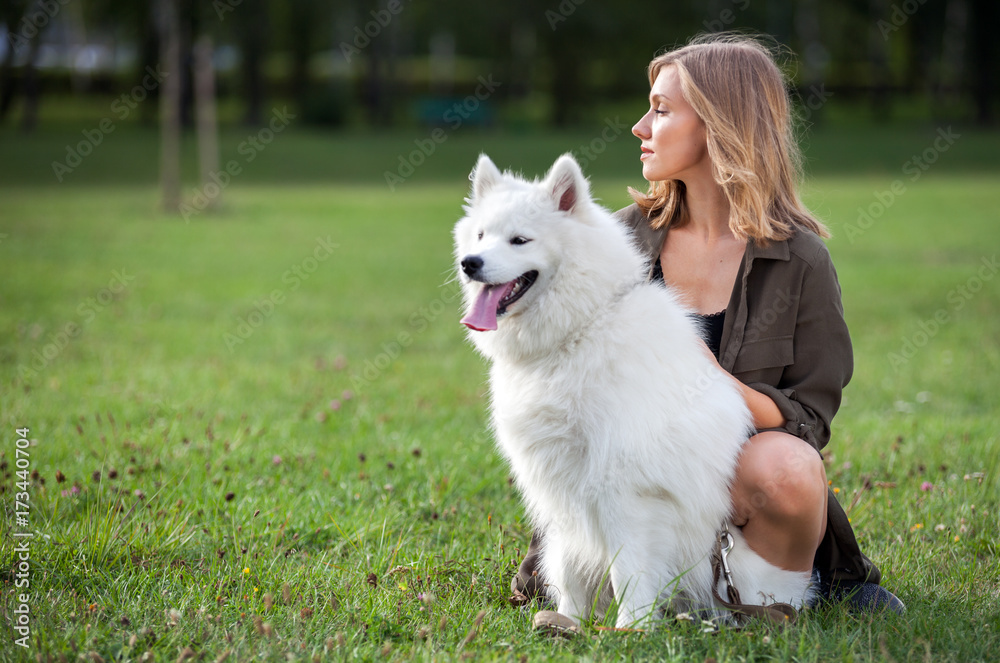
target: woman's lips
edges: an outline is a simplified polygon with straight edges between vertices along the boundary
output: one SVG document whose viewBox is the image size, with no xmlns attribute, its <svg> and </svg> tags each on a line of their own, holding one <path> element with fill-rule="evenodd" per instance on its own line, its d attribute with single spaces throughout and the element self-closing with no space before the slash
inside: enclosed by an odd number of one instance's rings
<svg viewBox="0 0 1000 663">
<path fill-rule="evenodd" d="M 641 151 L 640 160 L 644 159 L 649 156 L 653 154 L 653 151 L 647 148 L 643 147 L 642 146 Z"/>
</svg>

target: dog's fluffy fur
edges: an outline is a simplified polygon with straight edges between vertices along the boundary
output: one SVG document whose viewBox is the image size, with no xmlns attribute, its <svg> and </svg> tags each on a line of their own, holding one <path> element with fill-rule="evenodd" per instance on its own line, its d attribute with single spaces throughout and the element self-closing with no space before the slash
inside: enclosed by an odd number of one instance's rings
<svg viewBox="0 0 1000 663">
<path fill-rule="evenodd" d="M 464 216 L 455 227 L 456 261 L 469 313 L 465 320 L 472 343 L 491 362 L 492 426 L 535 526 L 545 533 L 539 568 L 560 613 L 583 620 L 608 608 L 612 594 L 618 603 L 618 627 L 644 624 L 662 608 L 719 612 L 712 594 L 711 554 L 720 527 L 730 512 L 730 487 L 740 449 L 751 429 L 750 416 L 740 393 L 700 347 L 698 325 L 667 288 L 646 282 L 648 267 L 625 228 L 591 199 L 586 179 L 572 156 L 560 156 L 543 181 L 529 182 L 500 170 L 483 154 L 475 167 Z M 732 528 L 737 543 L 729 562 L 744 603 L 784 601 L 799 607 L 810 598 L 809 574 L 786 571 L 770 565 L 748 548 L 738 529 Z"/>
</svg>

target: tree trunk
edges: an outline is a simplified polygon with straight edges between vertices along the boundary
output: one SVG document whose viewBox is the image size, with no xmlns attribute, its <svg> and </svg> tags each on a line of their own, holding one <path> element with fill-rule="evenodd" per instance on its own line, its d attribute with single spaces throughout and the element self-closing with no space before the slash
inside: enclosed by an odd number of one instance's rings
<svg viewBox="0 0 1000 663">
<path fill-rule="evenodd" d="M 36 63 L 41 41 L 40 35 L 41 29 L 31 40 L 28 58 L 24 66 L 23 77 L 24 107 L 21 122 L 21 127 L 24 132 L 32 132 L 37 125 L 41 90 Z"/>
<path fill-rule="evenodd" d="M 873 114 L 876 119 L 883 122 L 888 121 L 891 115 L 891 97 L 890 93 L 891 73 L 889 68 L 887 40 L 878 27 L 878 21 L 881 17 L 888 16 L 891 10 L 889 0 L 869 0 L 870 15 L 872 19 L 869 31 L 869 46 L 870 98 Z"/>
<path fill-rule="evenodd" d="M 14 69 L 13 65 L 15 57 L 15 34 L 9 26 L 5 36 L 8 46 L 5 52 L 3 61 L 0 65 L 0 124 L 4 121 L 11 107 L 16 96 L 17 80 L 14 75 Z"/>
<path fill-rule="evenodd" d="M 32 41 L 37 42 L 37 33 L 34 39 L 30 39 L 22 33 L 25 24 L 24 19 L 29 8 L 29 2 L 6 2 L 0 5 L 0 20 L 6 24 L 6 30 L 4 36 L 7 46 L 2 64 L 0 64 L 0 124 L 4 121 L 13 106 L 18 92 L 18 88 L 22 81 L 15 75 L 14 66 L 17 54 L 36 47 L 28 43 Z"/>
<path fill-rule="evenodd" d="M 160 98 L 161 152 L 161 171 L 160 176 L 163 208 L 169 212 L 177 212 L 180 207 L 180 109 L 181 79 L 180 32 L 176 0 L 160 0 L 160 30 L 161 58 L 165 72 Z"/>
<path fill-rule="evenodd" d="M 161 62 L 161 36 L 159 26 L 159 0 L 144 0 L 144 10 L 137 12 L 135 25 L 138 48 L 137 79 L 141 79 L 147 71 L 151 70 L 155 71 Z M 138 117 L 143 126 L 150 127 L 157 121 L 157 110 L 159 106 L 160 90 L 159 84 L 149 91 L 148 103 L 141 104 L 138 109 Z"/>
<path fill-rule="evenodd" d="M 998 65 L 996 38 L 994 31 L 998 16 L 996 3 L 992 0 L 973 0 L 973 28 L 971 32 L 973 73 L 972 89 L 976 110 L 976 121 L 983 126 L 992 125 L 995 120 L 993 108 L 995 85 L 995 72 Z"/>
<path fill-rule="evenodd" d="M 300 110 L 306 107 L 310 91 L 310 77 L 309 66 L 312 53 L 313 34 L 315 27 L 316 18 L 309 5 L 301 1 L 291 3 L 291 29 L 293 37 L 291 48 L 292 54 L 291 95 Z"/>
<path fill-rule="evenodd" d="M 212 60 L 213 46 L 211 37 L 204 35 L 196 41 L 194 48 L 194 81 L 200 178 L 202 195 L 207 199 L 209 208 L 215 208 L 221 203 L 221 189 L 216 182 L 212 188 L 208 185 L 213 183 L 212 174 L 217 172 L 219 167 L 219 156 L 216 113 L 214 69 Z"/>
<path fill-rule="evenodd" d="M 966 0 L 949 0 L 945 10 L 945 22 L 942 34 L 941 56 L 938 65 L 938 74 L 935 87 L 938 106 L 949 112 L 959 106 L 967 78 L 965 68 L 966 55 L 965 51 L 968 32 L 968 6 Z"/>
<path fill-rule="evenodd" d="M 818 0 L 801 0 L 795 11 L 794 25 L 800 48 L 802 66 L 800 80 L 800 89 L 806 92 L 821 88 L 823 84 L 823 76 L 828 58 L 827 52 L 822 42 L 820 20 L 820 9 Z M 822 105 L 810 98 L 808 106 L 804 106 L 801 112 L 812 126 L 820 123 Z M 801 102 L 807 103 L 804 97 Z"/>
<path fill-rule="evenodd" d="M 264 84 L 262 65 L 265 42 L 265 31 L 268 27 L 267 12 L 263 0 L 244 0 L 234 15 L 240 18 L 240 48 L 243 60 L 243 89 L 246 108 L 245 107 L 244 123 L 250 126 L 258 126 L 263 122 Z"/>
</svg>

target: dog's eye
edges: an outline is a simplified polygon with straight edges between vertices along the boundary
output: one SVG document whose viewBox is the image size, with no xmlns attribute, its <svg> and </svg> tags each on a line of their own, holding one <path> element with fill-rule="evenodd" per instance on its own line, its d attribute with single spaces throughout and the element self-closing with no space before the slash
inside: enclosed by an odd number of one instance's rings
<svg viewBox="0 0 1000 663">
<path fill-rule="evenodd" d="M 478 240 L 482 240 L 484 234 L 482 230 L 481 229 L 478 233 L 477 238 Z"/>
<path fill-rule="evenodd" d="M 510 240 L 510 244 L 515 245 L 522 245 L 527 243 L 532 240 L 525 238 L 521 236 L 515 236 Z"/>
</svg>

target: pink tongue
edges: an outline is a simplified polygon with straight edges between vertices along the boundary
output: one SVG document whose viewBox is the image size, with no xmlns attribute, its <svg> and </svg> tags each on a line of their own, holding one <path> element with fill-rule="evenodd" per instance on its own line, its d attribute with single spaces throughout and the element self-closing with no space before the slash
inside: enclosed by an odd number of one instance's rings
<svg viewBox="0 0 1000 663">
<path fill-rule="evenodd" d="M 471 309 L 461 322 L 471 329 L 478 331 L 497 330 L 497 310 L 500 300 L 512 290 L 515 282 L 511 282 L 498 285 L 484 285 L 476 299 L 472 304 Z"/>
</svg>

